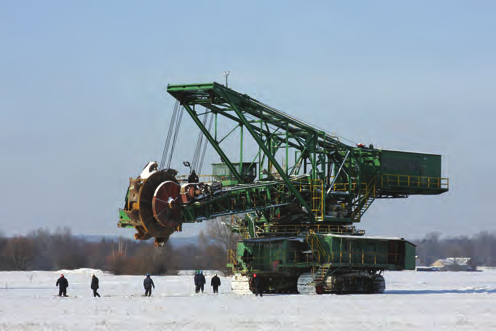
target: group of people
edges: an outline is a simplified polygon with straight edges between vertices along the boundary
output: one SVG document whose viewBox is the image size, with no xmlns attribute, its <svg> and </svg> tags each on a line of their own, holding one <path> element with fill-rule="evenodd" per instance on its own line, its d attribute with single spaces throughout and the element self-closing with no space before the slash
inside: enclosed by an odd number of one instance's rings
<svg viewBox="0 0 496 331">
<path fill-rule="evenodd" d="M 195 293 L 204 292 L 204 286 L 206 282 L 205 276 L 204 276 L 202 271 L 198 270 L 197 270 L 194 277 L 195 291 Z M 211 281 L 211 285 L 213 289 L 213 293 L 218 293 L 218 289 L 221 284 L 220 278 L 216 274 L 212 277 Z"/>
<path fill-rule="evenodd" d="M 204 292 L 204 286 L 206 282 L 205 276 L 204 276 L 202 271 L 197 270 L 194 277 L 195 293 Z M 68 297 L 67 293 L 67 289 L 69 286 L 68 280 L 63 275 L 57 280 L 56 284 L 59 288 L 59 297 Z M 152 287 L 154 290 L 155 286 L 150 274 L 146 274 L 143 284 L 145 291 L 145 296 L 150 297 L 152 292 Z M 100 297 L 100 295 L 97 291 L 99 288 L 99 280 L 93 273 L 92 275 L 90 288 L 93 290 L 93 297 Z M 211 284 L 214 293 L 218 293 L 218 289 L 221 284 L 220 278 L 215 274 L 211 280 Z"/>
<path fill-rule="evenodd" d="M 61 274 L 61 277 L 57 280 L 56 284 L 59 288 L 59 292 L 58 296 L 61 297 L 68 297 L 67 293 L 67 289 L 69 286 L 68 280 L 65 278 L 63 274 Z M 100 297 L 100 295 L 97 291 L 99 288 L 99 280 L 93 273 L 92 275 L 91 283 L 90 287 L 93 291 L 93 296 L 96 297 Z"/>
</svg>

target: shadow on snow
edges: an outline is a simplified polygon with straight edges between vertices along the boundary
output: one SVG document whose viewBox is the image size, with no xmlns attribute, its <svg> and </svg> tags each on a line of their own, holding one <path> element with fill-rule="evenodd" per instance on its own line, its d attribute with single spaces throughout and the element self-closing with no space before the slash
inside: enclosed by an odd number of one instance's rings
<svg viewBox="0 0 496 331">
<path fill-rule="evenodd" d="M 394 295 L 398 294 L 403 295 L 408 294 L 412 295 L 425 294 L 457 294 L 480 293 L 486 293 L 490 294 L 492 293 L 496 293 L 496 289 L 475 289 L 471 288 L 469 289 L 458 289 L 436 290 L 395 290 L 385 291 L 384 295 L 385 294 L 394 294 Z"/>
</svg>

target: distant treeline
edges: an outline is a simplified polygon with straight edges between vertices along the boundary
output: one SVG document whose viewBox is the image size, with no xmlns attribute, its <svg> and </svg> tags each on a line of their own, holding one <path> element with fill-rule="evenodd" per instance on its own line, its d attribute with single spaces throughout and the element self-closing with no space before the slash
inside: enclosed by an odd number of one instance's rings
<svg viewBox="0 0 496 331">
<path fill-rule="evenodd" d="M 175 274 L 179 270 L 223 270 L 227 273 L 227 249 L 235 249 L 236 235 L 231 234 L 220 219 L 215 221 L 210 221 L 207 233 L 201 232 L 195 244 L 184 245 L 175 247 L 168 243 L 163 247 L 153 247 L 153 240 L 143 241 L 119 238 L 94 240 L 72 235 L 69 229 L 59 229 L 53 233 L 43 229 L 36 230 L 25 236 L 7 237 L 0 236 L 0 271 L 23 270 L 50 270 L 91 268 L 109 271 L 115 274 L 141 275 L 148 273 L 157 275 L 164 274 Z M 429 233 L 424 239 L 412 241 L 417 245 L 417 255 L 423 263 L 428 265 L 439 259 L 450 257 L 468 257 L 474 260 L 477 265 L 496 266 L 496 235 L 485 231 L 472 236 L 462 236 L 454 238 L 441 238 L 438 233 Z"/>
<path fill-rule="evenodd" d="M 496 266 L 496 234 L 485 232 L 481 232 L 472 236 L 462 236 L 451 238 L 442 238 L 439 233 L 428 233 L 424 239 L 413 241 L 417 246 L 417 255 L 424 264 L 429 265 L 439 259 L 443 259 L 449 257 L 470 257 L 478 266 Z"/>
<path fill-rule="evenodd" d="M 72 235 L 68 228 L 58 230 L 53 233 L 47 230 L 41 229 L 34 231 L 25 236 L 8 237 L 0 236 L 0 271 L 23 270 L 50 270 L 91 268 L 109 271 L 115 274 L 142 275 L 148 273 L 157 275 L 166 274 L 175 274 L 179 270 L 199 269 L 204 270 L 225 270 L 227 261 L 227 248 L 218 237 L 217 233 L 209 233 L 208 236 L 201 232 L 196 243 L 179 247 L 173 247 L 169 242 L 163 247 L 153 247 L 153 240 L 141 241 L 120 238 L 108 239 L 104 238 L 97 241 Z M 208 231 L 213 232 L 212 226 Z"/>
</svg>

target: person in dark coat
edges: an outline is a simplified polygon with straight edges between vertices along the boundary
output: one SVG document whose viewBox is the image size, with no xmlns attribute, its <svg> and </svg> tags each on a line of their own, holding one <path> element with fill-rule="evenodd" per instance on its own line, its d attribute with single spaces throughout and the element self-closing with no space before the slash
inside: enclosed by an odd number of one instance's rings
<svg viewBox="0 0 496 331">
<path fill-rule="evenodd" d="M 204 291 L 204 286 L 206 282 L 205 276 L 204 276 L 202 271 L 200 271 L 200 279 L 199 284 L 202 294 Z"/>
<path fill-rule="evenodd" d="M 145 296 L 146 296 L 150 297 L 152 292 L 152 287 L 155 288 L 153 280 L 150 278 L 150 274 L 147 274 L 145 279 L 144 280 L 143 284 L 145 289 Z"/>
<path fill-rule="evenodd" d="M 91 283 L 91 288 L 93 291 L 94 298 L 95 297 L 100 297 L 99 293 L 97 291 L 99 287 L 99 280 L 93 273 Z"/>
<path fill-rule="evenodd" d="M 262 291 L 262 281 L 259 276 L 258 278 L 256 273 L 255 275 L 254 273 L 253 277 L 255 288 L 255 294 L 256 296 L 260 295 L 261 297 L 263 296 Z"/>
<path fill-rule="evenodd" d="M 204 286 L 206 282 L 205 277 L 202 272 L 203 271 L 197 270 L 195 275 L 194 278 L 195 289 L 195 293 L 199 293 L 201 291 L 203 294 L 204 290 Z"/>
<path fill-rule="evenodd" d="M 198 270 L 196 270 L 194 278 L 195 289 L 195 293 L 199 293 L 200 289 L 200 284 L 199 286 L 201 276 L 200 275 L 200 271 Z"/>
<path fill-rule="evenodd" d="M 61 276 L 57 281 L 55 285 L 59 287 L 59 295 L 57 296 L 62 296 L 67 297 L 67 289 L 69 285 L 68 281 L 64 276 L 62 273 Z"/>
<path fill-rule="evenodd" d="M 218 288 L 221 284 L 220 278 L 219 278 L 216 273 L 213 278 L 212 276 L 211 283 L 212 288 L 213 286 L 213 291 L 214 293 L 218 293 Z"/>
</svg>

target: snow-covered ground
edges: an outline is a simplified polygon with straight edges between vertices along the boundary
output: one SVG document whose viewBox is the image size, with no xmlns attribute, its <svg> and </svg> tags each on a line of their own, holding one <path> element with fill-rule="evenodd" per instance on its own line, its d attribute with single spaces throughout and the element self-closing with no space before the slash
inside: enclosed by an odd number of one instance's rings
<svg viewBox="0 0 496 331">
<path fill-rule="evenodd" d="M 496 330 L 496 270 L 487 270 L 480 272 L 389 272 L 385 274 L 387 289 L 385 294 L 371 295 L 266 295 L 262 298 L 251 295 L 236 295 L 231 293 L 229 279 L 221 277 L 222 284 L 217 295 L 213 294 L 210 286 L 206 286 L 206 294 L 194 294 L 193 273 L 184 272 L 177 276 L 153 276 L 156 288 L 150 298 L 142 297 L 142 276 L 116 276 L 88 269 L 72 270 L 62 270 L 70 284 L 68 290 L 69 298 L 59 298 L 55 283 L 61 272 L 0 272 L 0 330 L 196 330 L 313 330 Z M 93 298 L 90 288 L 90 276 L 94 271 L 99 278 L 101 298 Z M 208 285 L 212 273 L 207 273 Z"/>
</svg>

